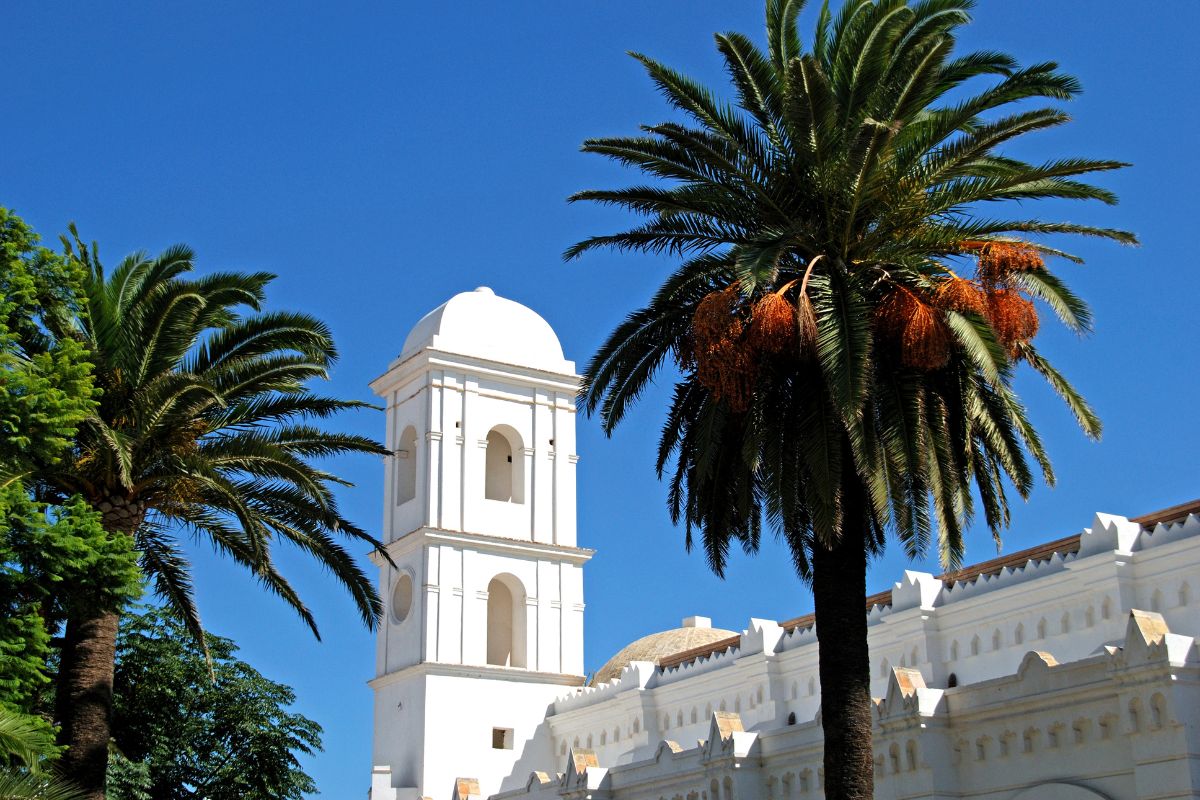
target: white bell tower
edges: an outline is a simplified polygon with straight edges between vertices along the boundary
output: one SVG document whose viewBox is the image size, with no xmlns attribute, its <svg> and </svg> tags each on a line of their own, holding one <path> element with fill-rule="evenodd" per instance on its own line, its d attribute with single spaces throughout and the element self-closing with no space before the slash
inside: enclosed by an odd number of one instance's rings
<svg viewBox="0 0 1200 800">
<path fill-rule="evenodd" d="M 593 552 L 576 547 L 575 463 L 575 398 L 579 379 L 550 326 L 532 310 L 481 288 L 457 295 L 419 321 L 405 341 L 401 355 L 370 387 L 387 402 L 387 440 L 395 455 L 387 459 L 384 519 L 385 541 L 395 567 L 377 557 L 386 609 L 377 640 L 372 800 L 415 800 L 420 797 L 449 798 L 457 777 L 477 778 L 484 797 L 528 776 L 527 762 L 550 763 L 556 760 L 540 727 L 550 701 L 583 682 L 583 566 Z"/>
</svg>

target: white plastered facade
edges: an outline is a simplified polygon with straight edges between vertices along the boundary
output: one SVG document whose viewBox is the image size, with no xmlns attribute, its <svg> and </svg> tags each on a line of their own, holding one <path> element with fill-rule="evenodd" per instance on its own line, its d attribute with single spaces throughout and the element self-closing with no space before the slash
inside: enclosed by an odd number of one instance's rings
<svg viewBox="0 0 1200 800">
<path fill-rule="evenodd" d="M 385 524 L 395 568 L 380 561 L 382 589 L 391 607 L 405 605 L 405 593 L 390 594 L 406 574 L 415 586 L 404 622 L 390 614 L 378 640 L 373 800 L 500 798 L 507 800 L 815 800 L 822 796 L 816 632 L 810 619 L 785 622 L 751 619 L 742 633 L 688 658 L 630 662 L 611 683 L 584 687 L 582 673 L 582 567 L 591 552 L 576 547 L 574 525 L 574 374 L 547 325 L 523 306 L 514 325 L 529 341 L 471 338 L 472 324 L 445 337 L 429 319 L 454 320 L 461 294 L 418 324 L 397 361 L 373 386 L 388 403 L 388 442 L 402 443 L 410 426 L 416 431 L 414 500 L 397 506 L 400 453 L 389 461 Z M 1081 533 L 1030 554 L 1029 560 L 964 572 L 957 581 L 910 570 L 867 611 L 875 704 L 876 798 L 980 798 L 984 800 L 1135 800 L 1200 797 L 1200 599 L 1200 516 L 1183 513 L 1149 525 L 1101 513 Z M 486 499 L 487 433 L 500 424 L 519 434 L 525 464 L 513 472 L 528 490 L 521 503 Z M 507 665 L 488 664 L 489 586 L 502 575 L 516 606 L 524 591 L 525 634 L 513 635 Z M 471 320 L 490 324 L 516 310 L 483 293 L 470 299 Z"/>
<path fill-rule="evenodd" d="M 456 296 L 418 322 L 387 372 L 372 382 L 372 389 L 386 401 L 388 443 L 394 452 L 385 465 L 384 537 L 392 564 L 379 557 L 380 590 L 389 607 L 377 639 L 373 800 L 411 800 L 453 783 L 464 759 L 475 765 L 474 778 L 494 788 L 522 762 L 540 763 L 550 756 L 545 731 L 545 708 L 568 687 L 583 684 L 583 565 L 592 553 L 575 545 L 575 396 L 579 380 L 549 326 L 533 311 L 482 288 Z"/>
</svg>

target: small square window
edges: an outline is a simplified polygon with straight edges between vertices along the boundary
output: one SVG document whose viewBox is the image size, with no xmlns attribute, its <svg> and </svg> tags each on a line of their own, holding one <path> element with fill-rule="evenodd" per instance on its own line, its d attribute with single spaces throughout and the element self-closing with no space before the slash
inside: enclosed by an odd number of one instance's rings
<svg viewBox="0 0 1200 800">
<path fill-rule="evenodd" d="M 492 748 L 499 750 L 509 750 L 513 749 L 513 729 L 499 728 L 492 728 Z"/>
</svg>

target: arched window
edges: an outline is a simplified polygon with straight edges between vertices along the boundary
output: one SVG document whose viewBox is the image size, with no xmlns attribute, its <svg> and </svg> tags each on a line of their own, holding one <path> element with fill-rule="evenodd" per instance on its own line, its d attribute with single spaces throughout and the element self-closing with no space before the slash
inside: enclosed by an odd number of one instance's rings
<svg viewBox="0 0 1200 800">
<path fill-rule="evenodd" d="M 413 426 L 407 426 L 400 437 L 399 443 L 394 455 L 395 485 L 395 505 L 402 505 L 414 499 L 416 492 L 417 465 L 416 460 L 417 437 L 416 430 Z"/>
<path fill-rule="evenodd" d="M 917 742 L 911 739 L 907 741 L 906 748 L 906 753 L 907 771 L 916 771 L 918 762 L 917 753 Z"/>
<path fill-rule="evenodd" d="M 1089 628 L 1093 627 L 1095 624 L 1095 612 L 1093 607 L 1089 606 L 1085 611 L 1085 626 Z"/>
<path fill-rule="evenodd" d="M 690 720 L 691 724 L 696 724 L 698 721 L 698 709 L 694 706 L 691 711 Z"/>
<path fill-rule="evenodd" d="M 901 769 L 900 748 L 898 743 L 893 742 L 889 748 L 889 765 L 891 774 L 896 774 L 900 773 Z"/>
<path fill-rule="evenodd" d="M 1023 623 L 1019 623 L 1014 630 L 1014 643 L 1018 645 L 1022 644 L 1024 641 L 1024 630 Z"/>
<path fill-rule="evenodd" d="M 991 644 L 992 651 L 998 651 L 1002 645 L 1002 635 L 999 629 L 996 629 L 993 634 L 992 639 L 992 646 Z"/>
<path fill-rule="evenodd" d="M 953 661 L 959 659 L 959 647 L 957 641 L 953 641 L 951 645 L 950 652 L 950 660 Z"/>
<path fill-rule="evenodd" d="M 677 714 L 676 722 L 678 727 L 682 728 L 684 724 L 684 715 L 681 709 Z"/>
<path fill-rule="evenodd" d="M 910 662 L 911 666 L 915 668 L 919 662 L 919 650 L 915 645 L 911 652 Z"/>
<path fill-rule="evenodd" d="M 1106 596 L 1103 600 L 1101 606 L 1101 615 L 1102 619 L 1107 620 L 1112 616 L 1112 601 L 1110 597 Z"/>
<path fill-rule="evenodd" d="M 1179 588 L 1178 593 L 1178 606 L 1187 606 L 1190 601 L 1190 587 L 1188 583 L 1184 581 Z"/>
<path fill-rule="evenodd" d="M 1160 693 L 1156 693 L 1151 697 L 1150 706 L 1151 729 L 1156 730 L 1160 730 L 1166 725 L 1167 715 L 1166 701 L 1164 696 Z"/>
<path fill-rule="evenodd" d="M 1041 640 L 1047 636 L 1047 622 L 1044 617 L 1037 622 L 1036 633 L 1036 639 Z"/>
<path fill-rule="evenodd" d="M 1140 698 L 1134 698 L 1130 701 L 1128 710 L 1129 714 L 1130 730 L 1135 733 L 1141 731 L 1142 704 Z"/>
<path fill-rule="evenodd" d="M 1066 634 L 1070 632 L 1070 612 L 1064 612 L 1060 624 L 1060 631 L 1062 634 Z"/>
<path fill-rule="evenodd" d="M 487 612 L 487 663 L 492 665 L 526 668 L 526 599 L 523 587 L 519 580 L 511 575 L 498 575 L 488 585 Z"/>
<path fill-rule="evenodd" d="M 814 696 L 816 692 L 816 684 L 815 679 L 810 677 L 808 684 L 807 691 L 808 696 Z"/>
<path fill-rule="evenodd" d="M 980 639 L 978 635 L 976 635 L 971 639 L 970 649 L 970 653 L 973 657 L 979 655 L 980 651 Z"/>
<path fill-rule="evenodd" d="M 607 743 L 607 731 L 602 731 L 600 735 L 600 744 L 603 748 Z"/>
<path fill-rule="evenodd" d="M 1156 588 L 1152 594 L 1150 602 L 1150 610 L 1155 613 L 1162 611 L 1162 591 Z"/>
<path fill-rule="evenodd" d="M 522 456 L 522 444 L 519 434 L 509 426 L 499 426 L 489 431 L 486 441 L 485 474 L 485 499 L 516 503 L 524 503 L 524 460 Z"/>
</svg>

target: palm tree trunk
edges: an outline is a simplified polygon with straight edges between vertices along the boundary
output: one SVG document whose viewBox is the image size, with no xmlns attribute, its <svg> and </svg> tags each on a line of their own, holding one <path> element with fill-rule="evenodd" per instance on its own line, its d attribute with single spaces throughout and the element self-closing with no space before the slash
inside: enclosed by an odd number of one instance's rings
<svg viewBox="0 0 1200 800">
<path fill-rule="evenodd" d="M 57 716 L 61 724 L 59 743 L 68 747 L 58 763 L 64 775 L 81 788 L 87 800 L 104 800 L 107 762 L 111 725 L 116 638 L 119 625 L 119 613 L 111 611 L 94 616 L 68 619 L 62 650 L 56 697 Z"/>
<path fill-rule="evenodd" d="M 827 800 L 871 800 L 873 793 L 872 703 L 870 693 L 870 667 L 864 599 L 866 595 L 867 535 L 860 504 L 867 501 L 857 489 L 844 495 L 846 511 L 843 536 L 833 549 L 814 547 L 812 569 L 821 697 L 821 716 L 824 739 L 824 795 Z"/>
<path fill-rule="evenodd" d="M 59 762 L 60 771 L 82 790 L 87 800 L 105 800 L 106 775 L 109 742 L 111 737 L 116 640 L 120 621 L 120 609 L 89 609 L 83 613 L 72 614 L 67 621 L 56 688 L 56 716 L 60 725 L 59 744 L 68 747 Z M 106 530 L 133 536 L 144 520 L 146 508 L 140 503 L 127 501 L 124 497 L 113 496 L 95 504 Z"/>
</svg>

